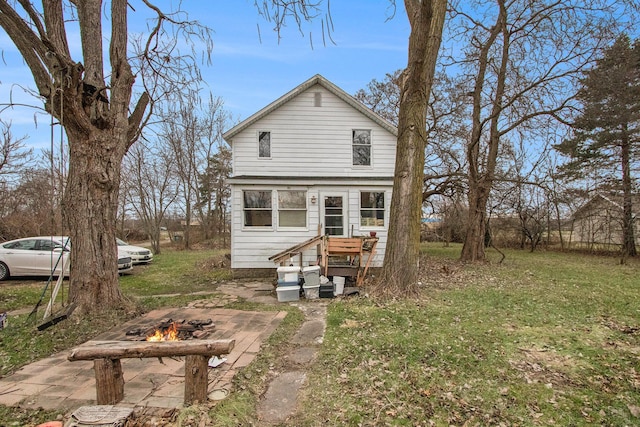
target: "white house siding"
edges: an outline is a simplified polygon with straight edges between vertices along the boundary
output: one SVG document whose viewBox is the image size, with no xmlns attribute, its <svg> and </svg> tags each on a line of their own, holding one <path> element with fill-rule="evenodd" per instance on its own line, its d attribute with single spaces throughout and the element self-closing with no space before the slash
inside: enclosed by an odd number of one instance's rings
<svg viewBox="0 0 640 427">
<path fill-rule="evenodd" d="M 275 214 L 273 218 L 273 226 L 269 228 L 244 227 L 243 218 L 242 194 L 243 190 L 260 190 L 301 189 L 301 187 L 270 185 L 252 185 L 241 184 L 232 186 L 232 229 L 231 248 L 232 254 L 231 267 L 234 269 L 273 268 L 277 266 L 268 258 L 306 240 L 318 235 L 318 226 L 322 221 L 321 216 L 320 198 L 324 194 L 340 192 L 346 192 L 348 196 L 346 201 L 347 217 L 345 229 L 348 236 L 356 236 L 369 235 L 370 231 L 375 231 L 379 240 L 371 266 L 376 267 L 382 266 L 386 244 L 392 188 L 392 184 L 376 186 L 369 185 L 356 187 L 350 186 L 331 185 L 319 186 L 311 185 L 307 187 L 307 198 L 308 202 L 306 230 L 297 230 L 278 229 Z M 359 203 L 360 191 L 374 191 L 385 192 L 385 227 L 360 227 L 360 208 Z M 303 265 L 314 265 L 317 260 L 317 254 L 313 248 L 304 252 L 303 257 Z M 296 255 L 290 262 L 295 265 L 299 265 L 299 259 Z M 315 196 L 317 201 L 315 205 L 311 204 L 310 199 Z"/>
<path fill-rule="evenodd" d="M 260 120 L 252 124 L 230 141 L 233 149 L 233 176 L 255 175 L 288 176 L 393 176 L 394 169 L 396 137 L 344 102 L 332 93 L 317 84 Z M 372 166 L 359 167 L 352 165 L 352 129 L 371 129 L 372 153 Z M 258 158 L 258 131 L 271 131 L 271 158 Z M 322 107 L 314 107 L 315 92 L 322 92 Z"/>
<path fill-rule="evenodd" d="M 395 162 L 396 138 L 393 127 L 358 104 L 347 94 L 320 76 L 315 76 L 225 133 L 224 137 L 232 148 L 233 174 L 231 181 L 232 216 L 231 233 L 231 269 L 275 269 L 276 265 L 268 258 L 315 236 L 322 221 L 321 202 L 323 195 L 331 193 L 344 193 L 347 217 L 345 221 L 345 235 L 369 235 L 369 231 L 376 231 L 379 241 L 376 254 L 372 260 L 372 267 L 382 267 L 386 244 Z M 242 192 L 246 190 L 281 190 L 307 190 L 307 227 L 303 229 L 278 229 L 275 199 L 273 205 L 273 227 L 244 227 L 243 201 Z M 385 227 L 360 227 L 360 191 L 385 191 Z M 352 133 L 353 129 L 371 129 L 371 166 L 352 166 Z M 271 135 L 271 155 L 269 159 L 258 158 L 258 135 L 259 131 L 269 131 Z M 304 252 L 303 265 L 311 265 L 317 262 L 317 253 L 312 249 Z M 318 92 L 321 99 L 321 106 L 315 106 Z M 297 256 L 289 262 L 297 265 L 299 261 Z M 317 203 L 310 202 L 314 196 Z"/>
</svg>

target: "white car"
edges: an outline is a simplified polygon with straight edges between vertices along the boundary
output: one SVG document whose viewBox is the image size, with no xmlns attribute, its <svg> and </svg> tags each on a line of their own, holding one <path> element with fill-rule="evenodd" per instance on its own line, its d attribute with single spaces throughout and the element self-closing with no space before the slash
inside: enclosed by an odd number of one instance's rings
<svg viewBox="0 0 640 427">
<path fill-rule="evenodd" d="M 118 251 L 118 270 L 119 274 L 120 274 L 131 271 L 133 268 L 133 263 L 131 257 L 127 254 L 119 250 Z"/>
<path fill-rule="evenodd" d="M 0 280 L 4 280 L 12 276 L 48 276 L 53 272 L 54 276 L 59 276 L 63 263 L 69 259 L 70 243 L 67 236 L 39 236 L 37 237 L 30 237 L 8 241 L 0 244 Z M 118 273 L 123 273 L 132 270 L 132 261 L 129 255 L 119 250 L 118 255 Z M 67 277 L 69 273 L 69 267 L 67 263 L 64 273 Z"/>
<path fill-rule="evenodd" d="M 130 256 L 134 265 L 141 264 L 145 264 L 151 262 L 153 259 L 153 253 L 149 249 L 142 247 L 130 245 L 126 242 L 116 237 L 116 242 L 118 246 L 119 251 L 123 252 Z"/>
</svg>

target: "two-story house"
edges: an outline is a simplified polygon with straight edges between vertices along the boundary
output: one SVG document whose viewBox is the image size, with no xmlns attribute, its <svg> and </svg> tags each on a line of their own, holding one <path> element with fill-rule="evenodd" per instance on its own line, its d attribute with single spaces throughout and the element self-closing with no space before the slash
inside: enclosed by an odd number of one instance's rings
<svg viewBox="0 0 640 427">
<path fill-rule="evenodd" d="M 352 237 L 368 235 L 374 231 L 378 238 L 377 248 L 370 267 L 382 267 L 388 225 L 395 164 L 397 129 L 344 91 L 317 74 L 223 134 L 232 149 L 231 205 L 231 267 L 237 275 L 253 274 L 263 269 L 273 270 L 276 266 L 270 256 L 319 235 Z M 317 264 L 320 255 L 314 246 L 301 254 L 304 266 Z"/>
</svg>

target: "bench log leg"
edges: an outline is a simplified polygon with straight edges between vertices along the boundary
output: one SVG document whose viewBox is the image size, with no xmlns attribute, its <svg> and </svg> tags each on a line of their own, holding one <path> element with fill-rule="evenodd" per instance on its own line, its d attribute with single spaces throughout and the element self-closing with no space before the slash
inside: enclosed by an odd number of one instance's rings
<svg viewBox="0 0 640 427">
<path fill-rule="evenodd" d="M 111 405 L 119 403 L 124 398 L 124 381 L 122 368 L 120 359 L 94 359 L 94 366 L 96 382 L 97 405 Z"/>
<path fill-rule="evenodd" d="M 208 393 L 208 357 L 200 355 L 187 355 L 185 359 L 185 381 L 184 404 L 188 406 L 196 402 L 203 403 L 207 401 Z"/>
</svg>

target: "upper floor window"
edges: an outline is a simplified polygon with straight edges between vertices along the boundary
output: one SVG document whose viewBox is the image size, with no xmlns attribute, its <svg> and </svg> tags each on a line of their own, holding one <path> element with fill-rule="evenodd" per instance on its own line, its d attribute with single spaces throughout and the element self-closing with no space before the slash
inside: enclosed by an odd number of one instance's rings
<svg viewBox="0 0 640 427">
<path fill-rule="evenodd" d="M 384 202 L 384 192 L 374 192 L 362 191 L 360 194 L 360 224 L 364 227 L 384 227 L 384 222 L 385 209 Z"/>
<path fill-rule="evenodd" d="M 352 136 L 353 166 L 371 166 L 371 130 L 356 129 L 352 131 Z"/>
<path fill-rule="evenodd" d="M 306 227 L 307 212 L 306 197 L 306 191 L 280 190 L 278 192 L 278 223 L 279 227 Z"/>
<path fill-rule="evenodd" d="M 258 134 L 258 144 L 259 158 L 271 158 L 271 137 L 270 139 L 271 133 L 268 131 L 260 131 Z"/>
<path fill-rule="evenodd" d="M 261 191 L 253 190 L 248 191 L 243 191 L 244 226 L 251 227 L 268 227 L 272 226 L 272 192 L 268 190 Z"/>
</svg>

